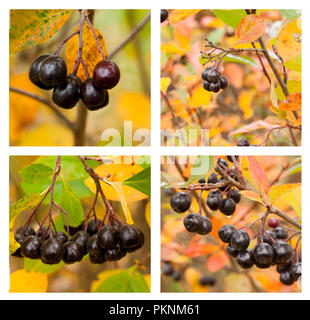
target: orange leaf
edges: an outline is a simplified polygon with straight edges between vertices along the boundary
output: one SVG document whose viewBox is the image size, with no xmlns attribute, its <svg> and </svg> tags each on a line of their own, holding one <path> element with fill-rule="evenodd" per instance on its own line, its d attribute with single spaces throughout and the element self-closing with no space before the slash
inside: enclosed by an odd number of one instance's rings
<svg viewBox="0 0 310 320">
<path fill-rule="evenodd" d="M 228 263 L 229 259 L 226 253 L 222 251 L 221 251 L 214 254 L 207 259 L 206 268 L 211 272 L 216 272 L 222 269 Z"/>
<path fill-rule="evenodd" d="M 85 63 L 87 67 L 89 74 L 92 75 L 95 67 L 98 62 L 102 60 L 102 57 L 97 46 L 96 42 L 91 29 L 88 24 L 85 24 L 83 28 L 83 47 L 82 56 Z M 68 70 L 70 74 L 73 70 L 78 52 L 79 44 L 79 36 L 74 36 L 67 42 L 66 49 L 66 55 Z M 103 37 L 99 31 L 95 28 L 94 28 L 100 44 L 102 48 L 104 55 L 107 56 L 107 52 L 105 47 L 105 43 Z M 86 78 L 86 76 L 83 67 L 80 65 L 77 75 L 83 82 Z M 77 27 L 73 32 L 77 30 Z"/>
<path fill-rule="evenodd" d="M 170 12 L 169 17 L 169 22 L 170 24 L 174 24 L 179 22 L 199 12 L 200 10 L 201 9 L 195 10 L 190 9 L 184 10 L 183 9 L 181 10 L 177 9 Z"/>
<path fill-rule="evenodd" d="M 214 253 L 214 252 L 219 250 L 219 247 L 216 245 L 209 244 L 195 243 L 191 243 L 189 247 L 185 249 L 183 253 L 187 256 L 192 258 L 197 257 L 203 256 L 209 254 Z"/>
<path fill-rule="evenodd" d="M 286 101 L 281 101 L 279 104 L 279 108 L 280 110 L 291 111 L 301 110 L 302 97 L 301 93 L 296 93 L 288 96 Z"/>
<path fill-rule="evenodd" d="M 254 42 L 255 41 L 262 36 L 265 30 L 266 26 L 264 19 L 257 15 L 251 15 L 244 17 L 238 25 L 235 31 L 236 36 L 237 44 Z"/>
<path fill-rule="evenodd" d="M 266 204 L 267 202 L 268 195 L 270 188 L 270 187 L 267 175 L 264 169 L 263 168 L 254 156 L 248 156 L 249 167 L 250 173 L 252 177 L 259 189 L 265 202 Z"/>
</svg>

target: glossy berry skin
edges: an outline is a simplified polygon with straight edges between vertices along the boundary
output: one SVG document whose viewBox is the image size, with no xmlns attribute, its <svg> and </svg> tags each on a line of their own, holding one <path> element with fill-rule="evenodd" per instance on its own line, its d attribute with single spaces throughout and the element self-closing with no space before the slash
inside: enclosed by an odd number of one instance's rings
<svg viewBox="0 0 310 320">
<path fill-rule="evenodd" d="M 238 256 L 239 252 L 239 251 L 235 249 L 230 245 L 229 244 L 226 248 L 226 252 L 232 257 L 236 258 Z"/>
<path fill-rule="evenodd" d="M 267 269 L 272 266 L 272 263 L 266 264 L 259 264 L 259 263 L 255 261 L 255 266 L 260 269 Z"/>
<path fill-rule="evenodd" d="M 217 162 L 217 165 L 223 169 L 224 170 L 226 170 L 227 169 L 229 165 L 228 165 L 227 161 L 221 158 L 219 158 Z"/>
<path fill-rule="evenodd" d="M 84 256 L 87 252 L 87 244 L 89 237 L 88 233 L 87 232 L 79 231 L 70 239 L 73 241 L 77 243 L 81 246 L 83 250 L 83 251 Z"/>
<path fill-rule="evenodd" d="M 132 226 L 128 225 L 122 225 L 119 230 L 119 238 L 121 246 L 125 249 L 130 249 L 136 247 L 137 243 L 139 243 L 140 240 L 139 233 L 138 233 L 136 228 Z"/>
<path fill-rule="evenodd" d="M 230 191 L 229 196 L 231 198 L 236 202 L 234 203 L 239 203 L 241 199 L 241 195 L 239 191 L 235 189 L 234 189 Z"/>
<path fill-rule="evenodd" d="M 174 194 L 170 201 L 171 208 L 176 212 L 179 213 L 183 213 L 187 211 L 190 207 L 191 203 L 191 198 L 187 193 L 183 192 L 179 192 L 179 193 Z"/>
<path fill-rule="evenodd" d="M 98 62 L 94 69 L 93 75 L 93 79 L 96 86 L 100 89 L 104 89 L 106 90 L 111 89 L 117 85 L 120 79 L 120 71 L 116 63 L 110 60 L 105 59 L 99 62 Z"/>
<path fill-rule="evenodd" d="M 38 57 L 32 62 L 29 73 L 29 78 L 31 81 L 33 83 L 40 88 L 45 90 L 49 90 L 53 88 L 53 85 L 45 86 L 40 80 L 39 76 L 40 70 L 42 63 L 46 58 L 50 57 L 50 55 L 42 55 Z"/>
<path fill-rule="evenodd" d="M 99 246 L 103 249 L 112 249 L 118 244 L 120 239 L 120 235 L 119 234 L 115 228 L 111 226 L 105 225 L 99 230 L 98 235 L 98 242 Z"/>
<path fill-rule="evenodd" d="M 230 242 L 231 246 L 240 252 L 241 252 L 245 251 L 248 247 L 250 243 L 250 238 L 247 232 L 243 230 L 237 230 L 231 237 Z"/>
<path fill-rule="evenodd" d="M 60 263 L 64 255 L 64 249 L 63 245 L 61 241 L 55 238 L 51 238 L 43 242 L 41 248 L 41 259 L 43 263 L 51 265 Z"/>
<path fill-rule="evenodd" d="M 208 82 L 209 85 L 210 83 L 208 79 L 208 75 L 211 69 L 212 71 L 212 68 L 210 67 L 208 67 L 204 69 L 203 70 L 201 74 L 201 78 L 205 81 Z"/>
<path fill-rule="evenodd" d="M 293 277 L 291 275 L 289 271 L 285 271 L 280 274 L 280 282 L 283 284 L 288 286 L 292 285 L 295 281 Z"/>
<path fill-rule="evenodd" d="M 87 225 L 87 230 L 86 228 L 87 233 L 91 236 L 95 235 L 97 233 L 100 226 L 102 222 L 100 219 L 93 219 L 89 221 Z"/>
<path fill-rule="evenodd" d="M 24 243 L 23 242 L 26 238 L 27 237 L 23 234 L 21 233 L 17 233 L 17 231 L 14 235 L 15 240 L 20 244 Z"/>
<path fill-rule="evenodd" d="M 68 237 L 67 236 L 64 232 L 58 231 L 57 231 L 53 233 L 54 237 L 59 240 L 64 244 L 68 241 Z"/>
<path fill-rule="evenodd" d="M 219 71 L 217 69 L 213 68 L 210 68 L 212 69 L 208 72 L 207 77 L 207 79 L 205 79 L 211 83 L 214 83 L 215 84 L 219 82 L 220 75 L 221 75 Z M 220 84 L 219 85 L 220 87 Z"/>
<path fill-rule="evenodd" d="M 39 230 L 37 232 L 37 236 L 42 240 L 46 240 L 48 239 L 50 234 L 49 231 L 48 227 L 44 226 Z"/>
<path fill-rule="evenodd" d="M 272 247 L 272 246 L 267 243 L 262 242 L 257 245 L 253 253 L 253 256 L 256 264 L 263 266 L 267 265 L 270 266 L 273 260 L 274 256 L 274 251 Z"/>
<path fill-rule="evenodd" d="M 297 262 L 293 264 L 292 265 L 289 270 L 290 273 L 292 277 L 295 281 L 301 276 L 302 272 L 302 266 L 301 262 Z"/>
<path fill-rule="evenodd" d="M 204 81 L 203 84 L 203 88 L 207 91 L 211 91 L 210 86 L 211 83 L 207 81 Z"/>
<path fill-rule="evenodd" d="M 219 79 L 220 84 L 220 88 L 222 89 L 226 89 L 228 85 L 228 81 L 226 77 L 221 75 Z"/>
<path fill-rule="evenodd" d="M 76 76 L 72 75 L 67 75 L 66 79 L 60 84 L 54 88 L 53 94 L 52 98 L 55 104 L 65 109 L 70 109 L 74 107 L 78 102 L 80 99 L 80 91 L 81 83 L 80 79 Z"/>
<path fill-rule="evenodd" d="M 125 250 L 119 245 L 116 245 L 114 248 L 106 250 L 104 256 L 107 261 L 117 261 L 123 258 L 126 254 Z"/>
<path fill-rule="evenodd" d="M 143 232 L 137 228 L 135 228 L 138 234 L 138 240 L 136 244 L 131 246 L 130 248 L 125 248 L 125 251 L 128 253 L 130 253 L 138 250 L 143 247 L 145 240 L 145 238 Z"/>
<path fill-rule="evenodd" d="M 200 229 L 203 223 L 202 221 L 202 217 L 198 214 L 197 213 L 193 213 L 186 216 L 183 222 L 184 224 L 184 226 L 188 232 L 198 232 Z"/>
<path fill-rule="evenodd" d="M 97 110 L 105 103 L 106 97 L 106 91 L 103 90 L 96 87 L 96 86 L 93 79 L 86 79 L 82 84 L 80 88 L 80 96 L 82 100 L 85 104 L 88 109 L 93 110 Z"/>
<path fill-rule="evenodd" d="M 253 256 L 252 251 L 248 249 L 248 250 L 239 253 L 236 260 L 240 267 L 244 269 L 248 269 L 252 267 L 253 266 L 255 262 Z"/>
<path fill-rule="evenodd" d="M 160 21 L 161 23 L 167 20 L 169 13 L 167 9 L 161 9 L 161 14 Z"/>
<path fill-rule="evenodd" d="M 80 262 L 84 256 L 83 249 L 78 243 L 71 241 L 67 242 L 63 245 L 64 251 L 63 260 L 65 264 L 72 264 L 76 262 Z"/>
<path fill-rule="evenodd" d="M 268 244 L 272 246 L 274 243 L 275 241 L 276 243 L 276 238 L 275 234 L 271 231 L 267 230 L 267 232 L 266 230 L 263 236 L 263 242 Z"/>
<path fill-rule="evenodd" d="M 212 230 L 212 224 L 209 218 L 205 217 L 206 216 L 201 216 L 202 222 L 201 226 L 197 232 L 198 234 L 203 235 L 209 234 Z"/>
<path fill-rule="evenodd" d="M 204 276 L 200 277 L 199 281 L 202 286 L 214 286 L 216 283 L 216 278 L 213 276 Z"/>
<path fill-rule="evenodd" d="M 211 82 L 209 88 L 211 89 L 209 90 L 215 93 L 219 92 L 221 87 L 220 83 L 219 81 L 215 83 Z"/>
<path fill-rule="evenodd" d="M 250 146 L 250 143 L 245 139 L 241 139 L 237 142 L 237 146 L 241 146 L 242 147 L 246 146 Z"/>
<path fill-rule="evenodd" d="M 218 182 L 218 178 L 216 174 L 216 173 L 213 172 L 208 178 L 207 181 L 208 184 L 216 184 Z"/>
<path fill-rule="evenodd" d="M 221 208 L 223 203 L 222 194 L 217 190 L 213 190 L 209 192 L 207 199 L 207 204 L 210 209 L 214 211 L 215 211 Z"/>
<path fill-rule="evenodd" d="M 99 246 L 98 242 L 98 238 L 96 233 L 95 235 L 91 236 L 88 241 L 87 244 L 87 252 L 89 253 L 90 261 L 94 264 L 100 264 L 105 262 L 104 253 L 106 252 Z"/>
<path fill-rule="evenodd" d="M 236 231 L 236 228 L 234 226 L 230 225 L 225 225 L 221 227 L 218 232 L 219 238 L 220 238 L 222 242 L 226 243 L 230 243 L 230 240 L 232 236 Z"/>
<path fill-rule="evenodd" d="M 235 211 L 236 207 L 236 203 L 233 199 L 228 197 L 229 198 L 224 199 L 223 202 L 222 206 L 221 206 L 220 210 L 223 214 L 227 216 L 231 216 Z"/>
<path fill-rule="evenodd" d="M 268 226 L 271 228 L 277 228 L 279 225 L 279 220 L 276 218 L 270 218 L 268 221 Z"/>
<path fill-rule="evenodd" d="M 23 257 L 26 257 L 32 259 L 39 259 L 40 257 L 40 251 L 42 244 L 41 240 L 36 236 L 28 236 L 23 242 L 21 246 L 21 253 Z"/>
<path fill-rule="evenodd" d="M 291 265 L 292 266 L 294 255 L 292 255 L 291 259 L 287 260 L 284 264 L 279 264 L 276 269 L 276 271 L 279 273 L 283 273 L 281 272 L 290 270 Z"/>
<path fill-rule="evenodd" d="M 52 86 L 54 87 L 58 85 L 63 82 L 66 78 L 67 72 L 67 68 L 66 64 L 62 58 L 58 56 L 52 55 L 51 56 L 47 58 L 42 61 L 39 74 L 39 78 L 42 84 L 46 86 Z"/>
<path fill-rule="evenodd" d="M 288 238 L 288 234 L 287 230 L 282 227 L 279 226 L 274 229 L 274 233 L 277 239 L 282 240 L 284 240 Z"/>
<path fill-rule="evenodd" d="M 290 246 L 285 242 L 278 241 L 273 244 L 274 254 L 274 262 L 277 264 L 283 264 L 292 257 L 292 250 Z"/>
<path fill-rule="evenodd" d="M 165 262 L 163 267 L 162 271 L 164 275 L 171 275 L 175 272 L 174 271 L 172 264 L 169 262 Z"/>
<path fill-rule="evenodd" d="M 25 227 L 21 227 L 17 229 L 16 233 L 21 234 L 22 234 L 26 237 L 31 236 L 29 235 L 34 235 L 36 234 L 35 230 L 31 227 L 27 226 L 29 227 L 23 228 Z"/>
</svg>

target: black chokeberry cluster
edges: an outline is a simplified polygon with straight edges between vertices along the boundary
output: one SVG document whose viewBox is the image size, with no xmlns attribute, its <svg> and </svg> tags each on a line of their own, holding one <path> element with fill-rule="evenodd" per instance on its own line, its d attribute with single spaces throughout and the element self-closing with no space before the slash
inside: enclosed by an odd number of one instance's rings
<svg viewBox="0 0 310 320">
<path fill-rule="evenodd" d="M 109 101 L 109 94 L 107 90 L 116 86 L 120 78 L 120 71 L 116 63 L 107 59 L 98 62 L 94 69 L 93 77 L 87 79 L 82 83 L 80 79 L 74 74 L 67 74 L 67 66 L 64 60 L 59 55 L 47 55 L 46 54 L 38 57 L 32 62 L 29 73 L 29 77 L 32 82 L 41 89 L 48 90 L 53 89 L 53 93 L 52 98 L 55 104 L 64 109 L 72 109 L 78 102 L 81 99 L 90 111 L 98 110 L 108 105 Z"/>
<path fill-rule="evenodd" d="M 107 261 L 117 261 L 123 258 L 127 254 L 135 251 L 141 248 L 144 244 L 144 235 L 142 231 L 135 227 L 127 224 L 119 225 L 105 225 L 98 219 L 93 219 L 88 222 L 83 223 L 80 227 L 74 228 L 70 228 L 71 237 L 68 237 L 65 233 L 58 231 L 51 233 L 49 228 L 45 226 L 38 229 L 36 233 L 32 227 L 22 227 L 17 230 L 15 234 L 15 239 L 22 246 L 12 255 L 16 257 L 24 257 L 32 259 L 40 259 L 43 263 L 51 265 L 60 263 L 62 261 L 67 264 L 72 264 L 81 261 L 87 253 L 92 264 L 101 264 Z"/>
<path fill-rule="evenodd" d="M 209 218 L 205 217 L 198 213 L 190 213 L 185 217 L 183 222 L 185 227 L 188 232 L 197 233 L 203 235 L 209 234 L 212 230 L 212 224 Z M 175 194 L 174 194 L 170 201 L 171 208 L 178 213 L 184 213 L 190 208 L 191 204 L 191 198 L 188 193 L 184 192 L 180 192 Z"/>
<path fill-rule="evenodd" d="M 228 81 L 226 77 L 222 75 L 220 71 L 215 67 L 206 67 L 202 72 L 201 76 L 204 81 L 203 86 L 205 90 L 216 93 L 220 91 L 220 89 L 226 89 L 228 85 Z"/>
<path fill-rule="evenodd" d="M 221 241 L 228 244 L 226 247 L 226 251 L 231 257 L 235 258 L 239 266 L 244 269 L 249 269 L 255 265 L 258 269 L 266 269 L 277 264 L 277 270 L 280 275 L 280 282 L 286 285 L 292 285 L 301 275 L 301 262 L 296 260 L 292 249 L 285 239 L 287 239 L 287 231 L 283 228 L 278 226 L 275 220 L 271 220 L 268 224 L 276 227 L 273 232 L 269 231 L 264 231 L 264 235 L 262 238 L 253 249 L 249 249 L 249 247 L 251 240 L 246 230 L 238 229 L 231 225 L 225 225 L 217 232 Z"/>
<path fill-rule="evenodd" d="M 220 210 L 220 212 L 227 216 L 233 215 L 236 209 L 236 204 L 240 202 L 241 198 L 240 192 L 229 184 L 227 186 L 221 187 L 210 191 L 207 198 L 207 205 L 212 211 Z M 221 158 L 219 158 L 217 164 L 221 169 L 225 170 L 230 177 L 236 181 L 238 181 L 238 176 L 235 167 L 229 167 L 228 162 Z M 220 182 L 224 181 L 223 177 L 219 177 L 214 171 L 207 179 L 207 184 L 216 184 Z M 228 156 L 229 161 L 233 162 L 232 156 Z M 236 155 L 235 157 L 236 161 L 238 158 Z"/>
<path fill-rule="evenodd" d="M 161 13 L 160 22 L 162 23 L 167 20 L 167 19 L 169 15 L 169 13 L 167 9 L 161 9 Z"/>
</svg>

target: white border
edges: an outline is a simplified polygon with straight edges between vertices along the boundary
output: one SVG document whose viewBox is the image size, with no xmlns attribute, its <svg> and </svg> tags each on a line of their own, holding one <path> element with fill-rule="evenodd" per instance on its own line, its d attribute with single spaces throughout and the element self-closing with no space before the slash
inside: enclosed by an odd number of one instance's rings
<svg viewBox="0 0 310 320">
<path fill-rule="evenodd" d="M 86 148 L 44 148 L 24 147 L 8 148 L 9 134 L 8 82 L 9 66 L 8 42 L 9 9 L 18 8 L 64 8 L 64 2 L 57 0 L 47 3 L 29 0 L 25 3 L 24 1 L 14 1 L 2 4 L 1 17 L 1 41 L 6 44 L 1 51 L 1 105 L 2 109 L 0 130 L 2 155 L 0 159 L 1 163 L 1 176 L 0 193 L 1 197 L 0 244 L 1 263 L 0 268 L 0 299 L 77 299 L 116 300 L 169 299 L 185 300 L 252 299 L 309 299 L 310 295 L 309 271 L 303 274 L 303 292 L 298 294 L 274 293 L 254 293 L 250 294 L 234 293 L 160 293 L 160 190 L 159 185 L 160 155 L 236 154 L 273 155 L 303 155 L 303 196 L 309 192 L 309 170 L 310 165 L 308 140 L 310 127 L 309 106 L 309 37 L 310 23 L 308 5 L 305 1 L 272 1 L 261 0 L 256 3 L 251 3 L 251 7 L 268 8 L 303 9 L 303 117 L 304 121 L 303 136 L 303 147 L 296 148 L 280 147 L 269 148 L 257 147 L 242 148 L 230 147 L 210 147 L 192 148 L 188 147 L 160 148 L 160 108 L 159 85 L 160 55 L 160 35 L 159 14 L 160 8 L 203 8 L 207 5 L 216 8 L 244 8 L 249 6 L 248 1 L 231 1 L 223 0 L 214 4 L 199 0 L 194 2 L 186 1 L 164 1 L 148 2 L 134 0 L 130 1 L 130 7 L 128 1 L 107 1 L 103 3 L 98 1 L 88 1 L 88 7 L 102 9 L 152 8 L 152 32 L 151 39 L 152 57 L 151 106 L 152 124 L 152 147 L 128 148 L 116 147 L 106 148 L 102 147 Z M 141 154 L 151 155 L 152 159 L 152 253 L 152 294 L 120 294 L 65 293 L 23 294 L 8 294 L 9 285 L 8 242 L 8 232 L 9 164 L 8 155 L 38 155 L 44 155 L 61 154 L 65 155 L 88 154 L 143 155 Z M 309 232 L 303 232 L 303 270 L 309 270 Z M 309 201 L 303 201 L 303 228 L 309 228 L 309 216 L 310 208 Z M 69 1 L 66 8 L 77 8 L 86 6 L 84 1 Z"/>
</svg>

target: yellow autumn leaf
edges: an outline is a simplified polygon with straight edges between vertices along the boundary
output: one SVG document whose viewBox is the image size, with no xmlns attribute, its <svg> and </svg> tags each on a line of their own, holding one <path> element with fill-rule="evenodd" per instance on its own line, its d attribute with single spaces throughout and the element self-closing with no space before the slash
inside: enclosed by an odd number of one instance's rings
<svg viewBox="0 0 310 320">
<path fill-rule="evenodd" d="M 188 101 L 188 105 L 193 108 L 196 108 L 204 106 L 208 106 L 210 102 L 211 96 L 212 95 L 211 92 L 204 90 L 205 89 L 201 86 L 197 86 L 192 92 L 192 96 L 190 97 Z"/>
<path fill-rule="evenodd" d="M 95 39 L 93 33 L 91 29 L 86 22 L 83 27 L 83 33 L 82 31 L 83 39 L 83 44 L 82 57 L 87 67 L 89 74 L 92 75 L 96 64 L 102 60 L 102 57 L 100 53 Z M 80 36 L 76 35 L 69 40 L 66 45 L 66 58 L 68 70 L 69 74 L 73 71 L 77 55 L 79 46 L 79 37 Z M 94 29 L 105 56 L 106 58 L 107 54 L 104 39 L 99 30 L 95 28 Z M 86 76 L 82 65 L 80 65 L 77 75 L 82 81 L 86 80 Z M 79 28 L 77 27 L 71 32 L 74 32 Z"/>
<path fill-rule="evenodd" d="M 132 121 L 132 125 L 136 128 L 150 129 L 150 125 L 151 121 L 150 119 L 151 113 L 150 102 L 150 98 L 144 94 L 137 92 L 122 92 L 119 97 L 116 106 L 117 112 L 121 118 L 125 121 Z"/>
<path fill-rule="evenodd" d="M 301 217 L 301 186 L 300 186 L 293 189 L 289 192 L 287 193 L 283 196 L 277 199 L 274 203 L 275 206 L 284 203 L 287 205 L 288 205 L 293 208 L 296 214 L 300 217 Z"/>
<path fill-rule="evenodd" d="M 102 272 L 97 275 L 97 279 L 93 281 L 91 285 L 90 292 L 96 292 L 96 290 L 101 284 L 104 281 L 110 277 L 118 273 L 120 273 L 124 270 L 120 269 L 113 269 L 111 270 L 106 270 Z"/>
<path fill-rule="evenodd" d="M 161 52 L 167 54 L 178 54 L 182 55 L 186 54 L 186 50 L 174 42 L 166 42 L 168 43 L 161 44 Z"/>
<path fill-rule="evenodd" d="M 167 91 L 167 89 L 169 86 L 171 82 L 171 79 L 168 77 L 162 77 L 160 82 L 160 86 L 161 90 L 165 95 Z"/>
<path fill-rule="evenodd" d="M 253 108 L 251 108 L 253 99 L 255 95 L 256 91 L 254 90 L 249 90 L 245 91 L 242 91 L 239 96 L 238 99 L 238 103 L 241 110 L 242 110 L 244 115 L 243 116 L 245 120 L 249 118 L 253 115 Z"/>
<path fill-rule="evenodd" d="M 241 194 L 247 198 L 251 200 L 255 201 L 263 205 L 264 205 L 264 204 L 260 196 L 260 195 L 253 191 L 249 190 L 244 190 L 240 192 L 242 193 Z"/>
<path fill-rule="evenodd" d="M 18 93 L 10 91 L 9 96 L 9 120 L 10 142 L 14 144 L 18 141 L 24 132 L 27 127 L 33 122 L 37 114 L 40 104 L 40 102 L 36 100 Z M 10 86 L 21 89 L 34 94 L 39 94 L 40 90 L 36 86 L 31 83 L 27 74 L 19 74 L 17 75 L 10 76 L 9 83 Z"/>
<path fill-rule="evenodd" d="M 173 29 L 173 38 L 184 50 L 189 51 L 191 47 L 191 39 L 192 31 L 188 28 L 184 28 L 181 24 L 178 28 L 178 26 L 175 26 Z"/>
<path fill-rule="evenodd" d="M 271 203 L 284 196 L 288 193 L 292 191 L 294 189 L 300 187 L 300 183 L 293 183 L 289 184 L 277 185 L 272 186 L 269 192 L 269 195 Z"/>
<path fill-rule="evenodd" d="M 9 226 L 9 253 L 11 254 L 15 252 L 20 246 L 20 244 L 15 240 L 13 228 L 14 228 L 15 221 L 17 217 L 17 216 L 10 221 Z"/>
<path fill-rule="evenodd" d="M 301 18 L 298 18 L 291 22 L 286 25 L 280 32 L 278 36 L 277 49 L 284 62 L 288 61 L 292 59 L 300 52 L 301 52 L 301 43 L 298 39 L 301 34 L 300 19 Z"/>
<path fill-rule="evenodd" d="M 143 276 L 149 288 L 149 289 L 151 293 L 151 275 L 150 274 L 147 274 L 143 275 Z"/>
<path fill-rule="evenodd" d="M 48 276 L 45 274 L 38 272 L 31 272 L 29 273 L 24 270 L 20 270 L 13 272 L 10 276 L 10 292 L 21 293 L 37 293 L 46 292 L 48 287 Z"/>
<path fill-rule="evenodd" d="M 24 133 L 18 144 L 20 146 L 72 146 L 74 141 L 73 140 L 73 136 L 71 131 L 66 127 L 60 124 L 45 124 L 37 127 Z"/>
<path fill-rule="evenodd" d="M 150 228 L 151 228 L 151 201 L 149 201 L 146 206 L 145 213 L 146 220 Z"/>
<path fill-rule="evenodd" d="M 200 11 L 200 9 L 176 9 L 169 13 L 169 22 L 170 24 L 174 24 L 179 22 L 189 17 L 194 15 Z"/>
</svg>

